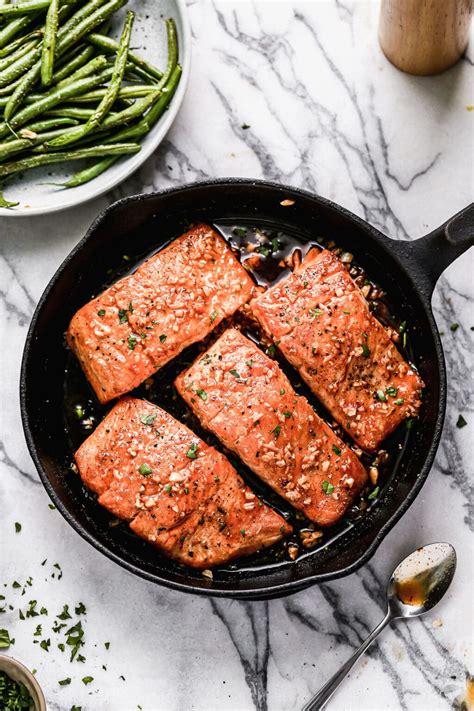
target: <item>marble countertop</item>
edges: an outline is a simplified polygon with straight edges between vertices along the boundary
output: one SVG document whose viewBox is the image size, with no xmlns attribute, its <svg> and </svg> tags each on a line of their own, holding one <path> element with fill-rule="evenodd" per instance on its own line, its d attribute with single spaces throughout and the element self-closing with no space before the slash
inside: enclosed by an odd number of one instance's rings
<svg viewBox="0 0 474 711">
<path fill-rule="evenodd" d="M 438 78 L 415 78 L 400 73 L 386 61 L 377 44 L 377 1 L 253 2 L 190 2 L 194 47 L 192 75 L 183 108 L 162 146 L 140 171 L 110 195 L 77 209 L 44 218 L 1 219 L 0 230 L 1 427 L 0 460 L 0 581 L 7 605 L 0 622 L 16 640 L 10 652 L 36 671 L 51 710 L 69 710 L 74 703 L 84 710 L 209 711 L 296 711 L 341 664 L 383 615 L 382 596 L 388 574 L 400 558 L 417 546 L 437 540 L 449 540 L 458 550 L 458 571 L 450 592 L 433 614 L 386 630 L 327 707 L 332 711 L 396 709 L 423 711 L 447 710 L 464 699 L 467 672 L 472 672 L 473 520 L 472 480 L 474 409 L 472 397 L 473 283 L 473 250 L 457 260 L 440 279 L 434 297 L 435 316 L 443 334 L 449 381 L 447 418 L 436 462 L 418 499 L 364 568 L 347 578 L 279 600 L 251 603 L 197 598 L 162 589 L 126 573 L 87 544 L 52 509 L 26 449 L 19 415 L 18 380 L 23 345 L 33 309 L 53 272 L 103 207 L 120 196 L 217 176 L 247 176 L 272 179 L 313 190 L 344 205 L 393 237 L 411 240 L 431 230 L 471 201 L 473 183 L 472 158 L 472 53 Z M 83 662 L 72 662 L 57 647 L 51 619 L 67 603 L 71 610 L 80 602 L 85 603 Z M 27 609 L 30 598 L 50 613 L 19 620 L 17 608 Z M 49 651 L 32 641 L 51 637 Z M 455 426 L 460 412 L 469 424 L 461 429 Z M 32 636 L 37 624 L 42 624 L 43 636 Z M 95 679 L 87 686 L 80 680 L 89 675 Z M 70 676 L 70 685 L 57 684 Z"/>
</svg>

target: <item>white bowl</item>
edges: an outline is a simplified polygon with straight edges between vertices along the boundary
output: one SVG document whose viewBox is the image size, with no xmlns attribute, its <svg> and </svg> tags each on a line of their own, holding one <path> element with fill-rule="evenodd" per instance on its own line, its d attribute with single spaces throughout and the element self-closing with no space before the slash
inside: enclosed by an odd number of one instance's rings
<svg viewBox="0 0 474 711">
<path fill-rule="evenodd" d="M 130 9 L 135 11 L 136 15 L 132 36 L 132 47 L 142 56 L 160 68 L 165 68 L 167 59 L 167 45 L 165 19 L 170 17 L 175 20 L 178 35 L 179 61 L 183 70 L 177 90 L 167 110 L 149 133 L 141 141 L 141 152 L 122 158 L 101 175 L 89 182 L 76 188 L 64 189 L 53 184 L 60 184 L 83 166 L 82 162 L 54 165 L 28 171 L 18 177 L 7 180 L 3 189 L 5 198 L 13 202 L 19 201 L 19 206 L 12 208 L 0 208 L 0 216 L 13 217 L 38 215 L 63 210 L 80 204 L 97 197 L 113 188 L 137 170 L 156 149 L 167 133 L 178 111 L 183 99 L 189 74 L 191 50 L 191 36 L 185 0 L 129 0 L 128 4 L 117 13 L 111 33 L 117 36 L 126 11 Z"/>
</svg>

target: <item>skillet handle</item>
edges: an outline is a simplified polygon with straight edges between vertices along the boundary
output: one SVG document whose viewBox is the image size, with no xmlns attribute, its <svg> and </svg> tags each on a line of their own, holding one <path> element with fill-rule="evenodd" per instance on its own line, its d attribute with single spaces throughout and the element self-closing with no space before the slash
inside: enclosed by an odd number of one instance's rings
<svg viewBox="0 0 474 711">
<path fill-rule="evenodd" d="M 439 277 L 448 266 L 474 244 L 474 203 L 472 203 L 427 235 L 412 242 L 400 241 L 392 243 L 393 248 L 418 284 L 420 290 L 429 301 Z"/>
</svg>

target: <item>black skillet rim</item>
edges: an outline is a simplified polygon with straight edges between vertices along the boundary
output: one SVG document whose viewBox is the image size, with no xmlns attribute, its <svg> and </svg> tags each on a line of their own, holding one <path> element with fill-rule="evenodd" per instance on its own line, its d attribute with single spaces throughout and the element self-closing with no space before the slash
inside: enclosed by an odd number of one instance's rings
<svg viewBox="0 0 474 711">
<path fill-rule="evenodd" d="M 446 369 L 441 341 L 429 301 L 415 282 L 416 275 L 406 263 L 402 262 L 393 247 L 398 242 L 389 238 L 367 222 L 336 203 L 309 191 L 271 181 L 245 178 L 220 178 L 207 181 L 197 181 L 159 191 L 137 194 L 119 199 L 104 209 L 94 220 L 83 237 L 65 258 L 48 283 L 35 309 L 25 342 L 20 373 L 20 406 L 22 422 L 27 446 L 43 485 L 59 512 L 74 530 L 98 551 L 131 573 L 151 582 L 183 592 L 211 597 L 238 599 L 265 599 L 282 596 L 303 590 L 309 586 L 345 577 L 356 571 L 370 560 L 383 540 L 416 499 L 431 469 L 441 437 L 446 407 Z M 27 386 L 30 349 L 35 338 L 36 322 L 56 282 L 67 268 L 74 257 L 90 239 L 98 226 L 110 212 L 118 207 L 178 192 L 191 191 L 196 188 L 209 188 L 228 185 L 230 189 L 237 184 L 258 188 L 268 188 L 282 193 L 282 197 L 303 197 L 340 214 L 349 222 L 370 233 L 407 276 L 411 282 L 423 305 L 434 340 L 439 377 L 439 394 L 437 415 L 425 461 L 417 478 L 404 501 L 380 529 L 375 538 L 362 555 L 350 565 L 336 572 L 308 575 L 305 579 L 244 589 L 220 589 L 198 587 L 193 584 L 172 581 L 160 575 L 149 573 L 111 551 L 78 523 L 62 503 L 47 475 L 38 454 L 29 423 L 29 415 L 27 405 Z"/>
</svg>

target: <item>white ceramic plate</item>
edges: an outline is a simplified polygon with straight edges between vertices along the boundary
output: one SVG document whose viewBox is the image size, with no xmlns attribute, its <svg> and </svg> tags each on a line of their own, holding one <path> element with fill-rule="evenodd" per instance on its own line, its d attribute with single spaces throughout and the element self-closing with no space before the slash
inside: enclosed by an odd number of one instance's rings
<svg viewBox="0 0 474 711">
<path fill-rule="evenodd" d="M 182 103 L 189 74 L 191 47 L 191 34 L 184 0 L 129 0 L 128 4 L 117 13 L 111 35 L 118 36 L 126 10 L 132 9 L 136 14 L 132 37 L 132 47 L 153 64 L 164 70 L 167 59 L 167 45 L 165 19 L 171 17 L 176 23 L 179 47 L 179 61 L 183 70 L 177 90 L 167 110 L 149 133 L 140 142 L 142 147 L 140 152 L 121 159 L 104 173 L 88 183 L 72 189 L 62 189 L 55 184 L 61 184 L 76 171 L 84 166 L 83 161 L 35 169 L 7 181 L 3 187 L 4 197 L 10 201 L 19 202 L 17 207 L 8 209 L 0 208 L 0 217 L 29 216 L 54 212 L 75 206 L 97 197 L 113 188 L 136 171 L 156 149 L 169 129 Z"/>
</svg>

